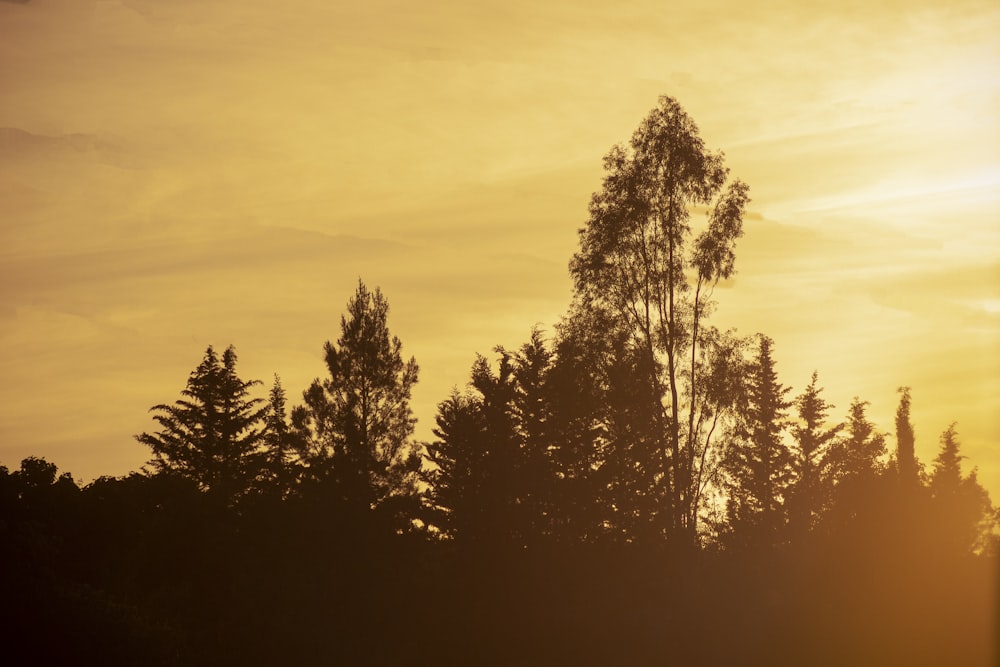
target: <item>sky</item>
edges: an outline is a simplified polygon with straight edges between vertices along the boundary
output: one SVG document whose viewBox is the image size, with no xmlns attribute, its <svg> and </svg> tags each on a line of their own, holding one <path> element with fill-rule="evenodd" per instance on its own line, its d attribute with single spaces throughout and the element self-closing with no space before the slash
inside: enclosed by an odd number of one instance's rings
<svg viewBox="0 0 1000 667">
<path fill-rule="evenodd" d="M 208 345 L 238 347 L 240 374 L 268 382 L 278 372 L 293 404 L 313 378 L 323 375 L 322 344 L 338 337 L 340 316 L 359 279 L 382 289 L 390 304 L 389 327 L 422 368 L 412 402 L 421 439 L 429 439 L 436 404 L 466 383 L 475 354 L 522 344 L 535 324 L 550 332 L 571 301 L 567 266 L 602 175 L 601 159 L 614 143 L 626 141 L 662 93 L 675 97 L 696 122 L 708 147 L 724 151 L 731 173 L 750 184 L 752 201 L 737 255 L 737 276 L 718 292 L 715 325 L 771 335 L 781 381 L 798 394 L 816 369 L 835 420 L 845 418 L 852 396 L 867 400 L 879 429 L 891 434 L 900 385 L 912 386 L 917 455 L 930 465 L 941 433 L 955 420 L 964 453 L 996 500 L 1000 495 L 1000 19 L 996 2 L 544 2 L 340 2 L 328 0 L 0 0 L 0 464 L 14 469 L 26 455 L 44 456 L 80 481 L 137 470 L 150 456 L 132 435 L 155 428 L 149 406 L 174 401 Z"/>
</svg>

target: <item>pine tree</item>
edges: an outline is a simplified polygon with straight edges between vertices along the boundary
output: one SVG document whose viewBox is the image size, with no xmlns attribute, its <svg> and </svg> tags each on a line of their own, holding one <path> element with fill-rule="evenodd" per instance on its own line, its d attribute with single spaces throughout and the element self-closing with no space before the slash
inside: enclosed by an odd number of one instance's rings
<svg viewBox="0 0 1000 667">
<path fill-rule="evenodd" d="M 954 422 L 942 434 L 940 440 L 940 449 L 934 461 L 930 481 L 930 487 L 933 494 L 938 497 L 955 494 L 960 490 L 963 480 L 961 472 L 961 462 L 965 457 L 958 452 L 960 448 L 957 436 L 956 423 Z"/>
<path fill-rule="evenodd" d="M 480 399 L 470 394 L 460 394 L 456 389 L 449 398 L 439 404 L 434 433 L 435 440 L 426 446 L 426 455 L 432 466 L 420 474 L 428 486 L 425 501 L 430 511 L 428 521 L 448 537 L 470 543 L 481 542 L 490 529 L 486 515 L 489 501 L 484 495 L 488 487 L 487 475 L 486 424 Z"/>
<path fill-rule="evenodd" d="M 791 429 L 797 445 L 793 455 L 794 482 L 789 495 L 790 522 L 800 531 L 811 531 L 817 518 L 829 503 L 830 490 L 827 486 L 828 477 L 823 474 L 822 464 L 831 444 L 843 428 L 842 423 L 825 429 L 827 413 L 832 406 L 821 396 L 822 390 L 818 385 L 818 373 L 814 370 L 810 383 L 802 394 L 794 400 L 800 422 Z"/>
<path fill-rule="evenodd" d="M 154 419 L 161 427 L 159 431 L 135 436 L 138 441 L 150 447 L 155 457 L 148 463 L 156 472 L 175 474 L 194 481 L 203 489 L 232 502 L 253 489 L 266 470 L 266 454 L 262 449 L 264 433 L 263 421 L 266 408 L 261 407 L 261 399 L 250 397 L 250 389 L 260 382 L 241 380 L 236 371 L 237 354 L 233 346 L 228 347 L 220 359 L 210 345 L 202 361 L 190 375 L 181 398 L 172 405 L 160 404 L 153 407 Z"/>
<path fill-rule="evenodd" d="M 884 467 L 881 460 L 886 454 L 885 436 L 877 431 L 873 423 L 868 420 L 866 410 L 869 403 L 854 397 L 849 408 L 844 435 L 833 442 L 825 458 L 825 467 L 834 484 L 850 483 L 854 480 L 871 479 L 883 472 Z"/>
<path fill-rule="evenodd" d="M 514 404 L 516 393 L 513 357 L 505 350 L 498 346 L 498 369 L 494 372 L 486 358 L 478 354 L 472 370 L 471 385 L 478 396 L 484 427 L 485 472 L 483 476 L 483 496 L 486 501 L 485 520 L 488 526 L 488 533 L 497 544 L 505 546 L 523 544 L 525 525 L 520 507 L 521 483 L 519 476 L 521 461 L 521 450 Z"/>
<path fill-rule="evenodd" d="M 728 480 L 727 485 L 729 494 L 727 508 L 731 540 L 746 545 L 769 546 L 777 543 L 786 522 L 785 495 L 792 476 L 792 454 L 781 437 L 787 425 L 786 411 L 792 404 L 784 397 L 791 390 L 779 383 L 771 350 L 773 343 L 769 337 L 761 335 L 759 339 L 758 354 L 748 379 L 748 407 L 744 416 L 742 437 L 732 443 L 727 453 L 725 464 Z"/>
<path fill-rule="evenodd" d="M 910 416 L 911 404 L 911 394 L 909 386 L 899 387 L 900 400 L 895 417 L 896 448 L 895 457 L 896 471 L 903 488 L 914 489 L 920 484 L 920 467 L 915 455 L 915 436 Z"/>
<path fill-rule="evenodd" d="M 282 497 L 287 496 L 295 490 L 301 473 L 297 453 L 302 449 L 296 434 L 290 425 L 286 408 L 287 398 L 279 377 L 276 373 L 273 384 L 269 392 L 264 421 L 263 442 L 265 453 L 267 476 L 262 485 L 265 490 Z"/>
<path fill-rule="evenodd" d="M 372 293 L 360 280 L 358 289 L 347 305 L 347 314 L 341 318 L 341 335 L 335 344 L 325 343 L 325 359 L 330 377 L 316 380 L 304 393 L 305 405 L 293 410 L 293 423 L 301 440 L 301 456 L 313 480 L 322 482 L 346 503 L 361 508 L 372 509 L 392 500 L 411 509 L 417 498 L 416 484 L 420 461 L 417 445 L 412 439 L 415 422 L 409 404 L 412 388 L 417 380 L 418 368 L 415 359 L 403 362 L 400 339 L 390 335 L 387 325 L 388 302 L 377 287 Z"/>
<path fill-rule="evenodd" d="M 549 425 L 553 471 L 553 525 L 559 539 L 572 543 L 595 542 L 622 531 L 615 519 L 616 512 L 632 494 L 624 489 L 621 497 L 615 499 L 611 492 L 615 455 L 619 442 L 615 435 L 611 390 L 616 383 L 611 379 L 620 375 L 614 369 L 621 360 L 617 350 L 626 348 L 627 342 L 607 327 L 589 321 L 580 313 L 573 313 L 558 326 L 554 349 L 555 356 L 547 377 L 550 404 Z"/>
<path fill-rule="evenodd" d="M 988 492 L 979 484 L 976 469 L 967 476 L 962 476 L 961 462 L 965 457 L 960 454 L 960 446 L 954 422 L 941 434 L 939 451 L 934 461 L 929 486 L 931 495 L 932 529 L 939 545 L 955 554 L 967 553 L 971 550 L 985 548 L 996 525 L 996 518 Z"/>
<path fill-rule="evenodd" d="M 513 357 L 513 376 L 515 387 L 513 407 L 520 448 L 518 471 L 518 493 L 525 535 L 531 541 L 551 534 L 552 504 L 555 473 L 551 453 L 552 442 L 551 425 L 551 398 L 548 378 L 554 357 L 547 346 L 540 330 L 535 327 L 529 339 Z"/>
</svg>

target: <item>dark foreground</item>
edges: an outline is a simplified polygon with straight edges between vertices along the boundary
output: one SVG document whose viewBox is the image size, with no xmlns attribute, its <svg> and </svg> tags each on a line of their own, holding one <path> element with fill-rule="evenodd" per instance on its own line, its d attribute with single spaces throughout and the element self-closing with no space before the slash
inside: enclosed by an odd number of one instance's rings
<svg viewBox="0 0 1000 667">
<path fill-rule="evenodd" d="M 792 547 L 735 552 L 693 551 L 681 554 L 631 545 L 563 545 L 552 543 L 513 550 L 496 543 L 464 547 L 419 533 L 395 534 L 371 516 L 353 518 L 318 502 L 264 502 L 235 511 L 213 505 L 209 496 L 136 475 L 122 480 L 100 480 L 82 490 L 64 480 L 27 497 L 5 494 L 0 528 L 4 665 L 333 665 L 992 665 L 995 646 L 996 558 L 953 554 L 936 547 L 935 536 L 884 528 L 810 539 Z"/>
</svg>

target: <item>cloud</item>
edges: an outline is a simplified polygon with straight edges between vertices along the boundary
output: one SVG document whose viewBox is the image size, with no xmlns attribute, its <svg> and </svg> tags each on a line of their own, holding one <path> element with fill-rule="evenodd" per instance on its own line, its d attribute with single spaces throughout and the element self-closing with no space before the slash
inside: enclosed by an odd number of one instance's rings
<svg viewBox="0 0 1000 667">
<path fill-rule="evenodd" d="M 390 325 L 425 369 L 415 398 L 424 427 L 449 386 L 465 382 L 473 353 L 522 342 L 534 322 L 551 325 L 570 298 L 566 266 L 601 178 L 601 158 L 613 143 L 625 140 L 662 93 L 674 94 L 698 122 L 708 146 L 725 150 L 733 173 L 750 183 L 755 214 L 737 248 L 737 278 L 719 298 L 715 323 L 774 335 L 781 372 L 799 386 L 817 365 L 839 407 L 859 393 L 891 420 L 896 384 L 906 381 L 931 405 L 983 385 L 960 380 L 997 340 L 987 284 L 1000 243 L 994 217 L 997 132 L 996 34 L 1000 13 L 990 2 L 837 3 L 825 8 L 782 0 L 755 4 L 712 2 L 664 11 L 660 2 L 584 7 L 572 2 L 297 3 L 293 13 L 270 0 L 173 0 L 51 0 L 1 12 L 0 134 L 0 340 L 10 352 L 0 359 L 8 387 L 0 403 L 1 438 L 34 455 L 58 445 L 59 464 L 85 475 L 128 470 L 142 453 L 128 437 L 146 425 L 148 405 L 170 399 L 207 344 L 238 344 L 249 376 L 266 378 L 279 370 L 292 396 L 322 370 L 321 344 L 336 336 L 340 314 L 359 277 L 384 289 L 392 306 Z M 962 432 L 974 448 L 993 432 L 976 427 Z M 31 424 L 59 422 L 43 433 Z"/>
</svg>

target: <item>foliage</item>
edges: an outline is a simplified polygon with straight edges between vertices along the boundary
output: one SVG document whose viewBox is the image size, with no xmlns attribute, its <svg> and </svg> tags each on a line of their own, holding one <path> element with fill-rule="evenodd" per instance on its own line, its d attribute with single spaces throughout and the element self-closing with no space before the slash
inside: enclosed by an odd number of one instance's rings
<svg viewBox="0 0 1000 667">
<path fill-rule="evenodd" d="M 227 348 L 220 359 L 210 345 L 202 361 L 190 375 L 182 395 L 173 405 L 160 404 L 153 407 L 154 419 L 161 427 L 158 432 L 137 434 L 136 440 L 152 449 L 153 458 L 149 463 L 154 472 L 172 474 L 193 480 L 203 489 L 231 502 L 248 493 L 266 473 L 267 455 L 263 448 L 265 410 L 260 399 L 249 397 L 250 390 L 259 381 L 243 381 L 236 372 L 237 355 L 234 347 Z"/>
<path fill-rule="evenodd" d="M 939 540 L 948 548 L 957 552 L 986 549 L 993 538 L 997 520 L 989 495 L 978 481 L 976 469 L 972 470 L 967 476 L 962 476 L 960 447 L 955 422 L 941 434 L 939 451 L 934 461 L 928 487 L 932 498 L 932 521 Z"/>
<path fill-rule="evenodd" d="M 727 174 L 722 154 L 707 150 L 696 125 L 673 98 L 663 97 L 635 132 L 628 144 L 615 146 L 604 159 L 605 176 L 602 190 L 592 197 L 588 224 L 580 233 L 580 247 L 570 265 L 577 296 L 585 310 L 602 310 L 620 322 L 629 337 L 629 353 L 640 355 L 635 363 L 653 421 L 652 446 L 661 451 L 657 468 L 646 470 L 647 484 L 662 487 L 665 492 L 667 531 L 675 534 L 679 542 L 694 542 L 697 533 L 698 505 L 704 473 L 699 445 L 712 439 L 697 431 L 699 402 L 705 399 L 698 380 L 698 349 L 713 345 L 700 334 L 700 324 L 710 307 L 710 290 L 721 280 L 734 274 L 734 243 L 742 233 L 742 215 L 748 201 L 748 187 L 738 180 L 725 187 Z M 692 207 L 710 205 L 707 227 L 692 243 L 690 216 Z M 692 296 L 688 273 L 694 273 L 695 287 Z"/>
<path fill-rule="evenodd" d="M 300 458 L 311 480 L 327 485 L 345 503 L 371 509 L 386 503 L 410 505 L 416 498 L 416 484 L 420 461 L 419 449 L 412 439 L 415 422 L 409 404 L 412 387 L 417 382 L 418 367 L 414 359 L 402 361 L 400 340 L 390 334 L 387 324 L 388 302 L 378 288 L 371 292 L 360 280 L 357 291 L 347 304 L 347 314 L 341 318 L 341 334 L 336 343 L 327 342 L 324 349 L 329 378 L 315 380 L 304 393 L 304 404 L 293 411 L 292 419 L 300 445 Z"/>
<path fill-rule="evenodd" d="M 838 424 L 826 429 L 825 424 L 828 412 L 832 406 L 821 396 L 822 390 L 818 385 L 818 373 L 814 371 L 809 385 L 795 400 L 799 422 L 791 428 L 797 446 L 793 451 L 793 469 L 794 481 L 789 491 L 790 522 L 796 530 L 807 532 L 813 529 L 817 520 L 830 503 L 832 490 L 831 480 L 824 465 L 828 454 L 843 426 Z"/>
<path fill-rule="evenodd" d="M 784 397 L 791 390 L 778 382 L 774 359 L 771 352 L 773 342 L 765 335 L 758 338 L 758 351 L 748 379 L 747 398 L 748 403 L 739 437 L 731 443 L 726 456 L 725 467 L 727 474 L 728 499 L 727 512 L 731 541 L 744 544 L 769 545 L 779 541 L 787 519 L 785 501 L 793 472 L 792 454 L 781 436 L 787 426 L 786 411 L 792 404 Z"/>
<path fill-rule="evenodd" d="M 484 445 L 486 428 L 480 398 L 454 391 L 450 397 L 439 404 L 434 433 L 436 440 L 426 446 L 426 455 L 432 466 L 421 474 L 428 487 L 425 498 L 430 510 L 429 522 L 451 538 L 460 536 L 470 541 L 476 541 L 479 535 L 489 530 L 486 514 L 486 463 L 486 451 Z"/>
<path fill-rule="evenodd" d="M 911 401 L 911 392 L 910 387 L 899 387 L 900 400 L 895 417 L 896 448 L 895 455 L 895 468 L 903 488 L 914 489 L 918 483 L 922 471 L 915 455 L 915 439 L 913 427 L 910 419 Z"/>
</svg>

